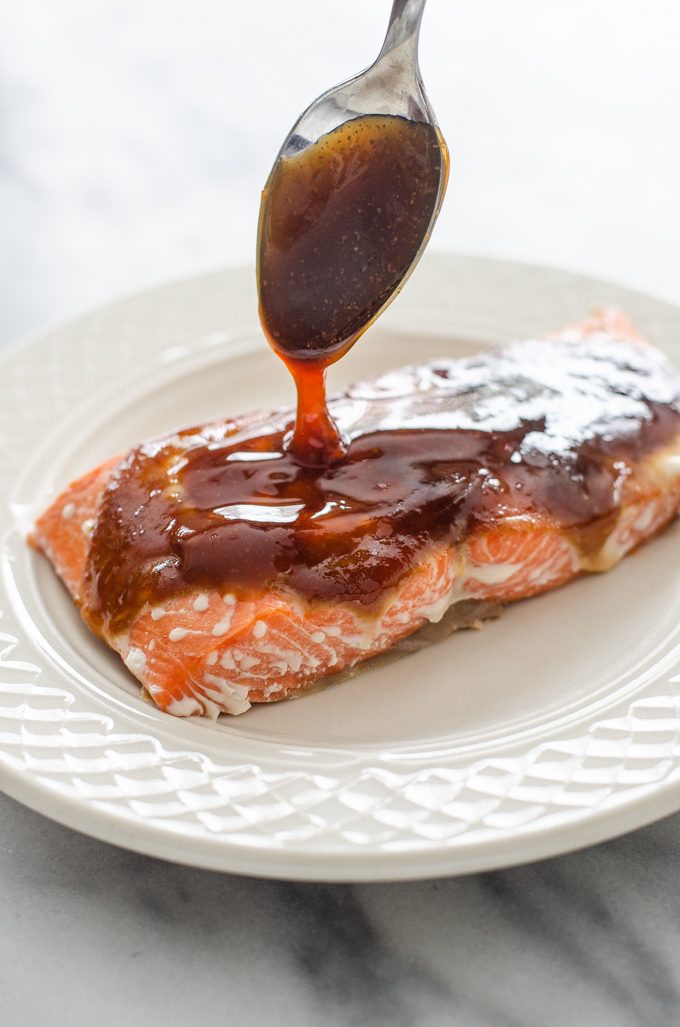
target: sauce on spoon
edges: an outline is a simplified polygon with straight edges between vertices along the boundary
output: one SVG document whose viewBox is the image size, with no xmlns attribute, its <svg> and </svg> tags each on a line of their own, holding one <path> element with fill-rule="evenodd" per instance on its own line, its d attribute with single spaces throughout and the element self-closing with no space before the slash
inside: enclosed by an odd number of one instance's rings
<svg viewBox="0 0 680 1027">
<path fill-rule="evenodd" d="M 344 355 L 401 287 L 423 245 L 439 198 L 442 171 L 447 169 L 446 149 L 434 125 L 396 116 L 366 115 L 347 122 L 296 153 L 284 154 L 276 163 L 263 194 L 258 241 L 258 275 L 261 323 L 272 346 L 294 375 L 298 394 L 297 418 L 289 449 L 294 459 L 303 466 L 329 466 L 341 460 L 347 449 L 325 406 L 325 368 Z"/>
</svg>

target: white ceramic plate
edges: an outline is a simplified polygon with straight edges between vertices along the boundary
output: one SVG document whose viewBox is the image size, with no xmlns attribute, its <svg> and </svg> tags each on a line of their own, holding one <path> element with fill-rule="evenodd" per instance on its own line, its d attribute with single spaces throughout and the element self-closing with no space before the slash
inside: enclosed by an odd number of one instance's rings
<svg viewBox="0 0 680 1027">
<path fill-rule="evenodd" d="M 114 654 L 90 635 L 44 559 L 26 548 L 24 536 L 34 517 L 72 478 L 140 439 L 176 425 L 293 399 L 292 383 L 259 332 L 252 270 L 236 270 L 181 282 L 119 302 L 18 347 L 3 358 L 0 376 L 0 468 L 3 572 L 0 587 L 0 784 L 6 792 L 64 824 L 117 844 L 167 859 L 241 873 L 310 880 L 381 880 L 453 874 L 498 867 L 564 852 L 624 832 L 680 808 L 680 528 L 675 525 L 607 575 L 587 577 L 551 594 L 514 605 L 481 632 L 467 631 L 380 670 L 295 702 L 256 707 L 240 717 L 211 722 L 175 720 L 139 700 L 137 684 Z M 428 257 L 388 313 L 332 372 L 335 384 L 433 355 L 462 355 L 486 345 L 559 327 L 610 301 L 625 307 L 646 334 L 680 363 L 680 311 L 644 296 L 562 272 L 473 258 Z"/>
</svg>

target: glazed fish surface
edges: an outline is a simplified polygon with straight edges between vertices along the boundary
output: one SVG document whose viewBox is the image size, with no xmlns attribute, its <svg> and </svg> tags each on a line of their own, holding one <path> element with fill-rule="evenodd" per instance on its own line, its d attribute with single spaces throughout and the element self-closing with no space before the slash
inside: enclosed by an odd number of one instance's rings
<svg viewBox="0 0 680 1027">
<path fill-rule="evenodd" d="M 352 386 L 330 400 L 329 408 L 348 445 L 347 457 L 330 468 L 298 467 L 285 446 L 296 413 L 292 407 L 179 430 L 141 445 L 75 481 L 38 520 L 31 541 L 47 555 L 93 631 L 115 649 L 161 709 L 177 716 L 241 714 L 253 703 L 280 701 L 341 678 L 364 661 L 409 648 L 408 637 L 432 640 L 431 624 L 465 625 L 494 613 L 496 606 L 559 587 L 584 572 L 605 571 L 674 518 L 680 502 L 680 376 L 661 353 L 645 343 L 621 314 L 604 310 L 576 327 L 458 360 L 441 359 L 392 371 Z"/>
</svg>

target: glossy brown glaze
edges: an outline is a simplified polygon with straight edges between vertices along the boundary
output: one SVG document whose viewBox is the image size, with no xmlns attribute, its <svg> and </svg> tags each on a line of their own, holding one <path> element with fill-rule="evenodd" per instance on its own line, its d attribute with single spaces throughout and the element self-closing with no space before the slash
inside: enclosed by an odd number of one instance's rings
<svg viewBox="0 0 680 1027">
<path fill-rule="evenodd" d="M 440 542 L 454 545 L 518 515 L 558 525 L 585 553 L 600 547 L 620 509 L 628 478 L 645 455 L 674 441 L 680 431 L 680 378 L 652 348 L 596 337 L 582 342 L 530 341 L 461 361 L 441 361 L 399 370 L 355 386 L 330 401 L 331 412 L 350 442 L 346 459 L 332 468 L 303 468 L 284 447 L 295 417 L 292 410 L 187 430 L 138 447 L 121 463 L 104 498 L 93 537 L 86 579 L 89 594 L 84 611 L 92 623 L 114 634 L 127 628 L 142 608 L 197 589 L 216 590 L 249 600 L 271 589 L 312 602 L 335 599 L 375 609 L 429 547 Z"/>
<path fill-rule="evenodd" d="M 342 457 L 345 448 L 327 413 L 323 414 L 317 401 L 325 367 L 345 353 L 395 293 L 409 271 L 425 239 L 439 198 L 441 178 L 446 168 L 446 151 L 434 126 L 399 117 L 371 115 L 349 121 L 296 154 L 279 158 L 263 193 L 258 242 L 258 277 L 261 323 L 274 349 L 293 371 L 298 389 L 299 414 L 294 432 L 293 451 L 298 462 L 313 466 L 333 463 Z"/>
</svg>

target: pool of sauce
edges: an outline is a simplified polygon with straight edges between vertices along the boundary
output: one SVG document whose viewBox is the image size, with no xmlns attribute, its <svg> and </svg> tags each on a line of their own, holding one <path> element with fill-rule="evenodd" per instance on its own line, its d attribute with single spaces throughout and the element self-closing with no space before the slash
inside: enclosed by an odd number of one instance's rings
<svg viewBox="0 0 680 1027">
<path fill-rule="evenodd" d="M 298 412 L 289 448 L 298 463 L 310 466 L 330 465 L 343 458 L 346 448 L 325 404 L 324 381 L 326 367 L 346 352 L 398 290 L 424 242 L 445 180 L 448 165 L 445 146 L 435 126 L 395 116 L 367 115 L 347 122 L 298 152 L 278 159 L 263 194 L 258 237 L 258 278 L 261 323 L 272 346 L 293 373 L 298 391 Z"/>
<path fill-rule="evenodd" d="M 114 634 L 125 631 L 143 608 L 198 589 L 233 593 L 238 599 L 258 598 L 267 588 L 314 603 L 329 600 L 354 603 L 357 609 L 376 609 L 433 543 L 456 544 L 514 514 L 558 523 L 584 552 L 597 551 L 613 524 L 631 468 L 648 453 L 673 441 L 680 431 L 680 378 L 654 350 L 596 335 L 580 343 L 530 341 L 458 361 L 442 360 L 392 372 L 352 387 L 329 401 L 330 412 L 347 442 L 347 457 L 331 467 L 303 467 L 285 445 L 296 418 L 292 409 L 189 429 L 137 447 L 121 462 L 106 492 L 94 531 L 87 572 L 85 613 L 94 627 Z"/>
</svg>

